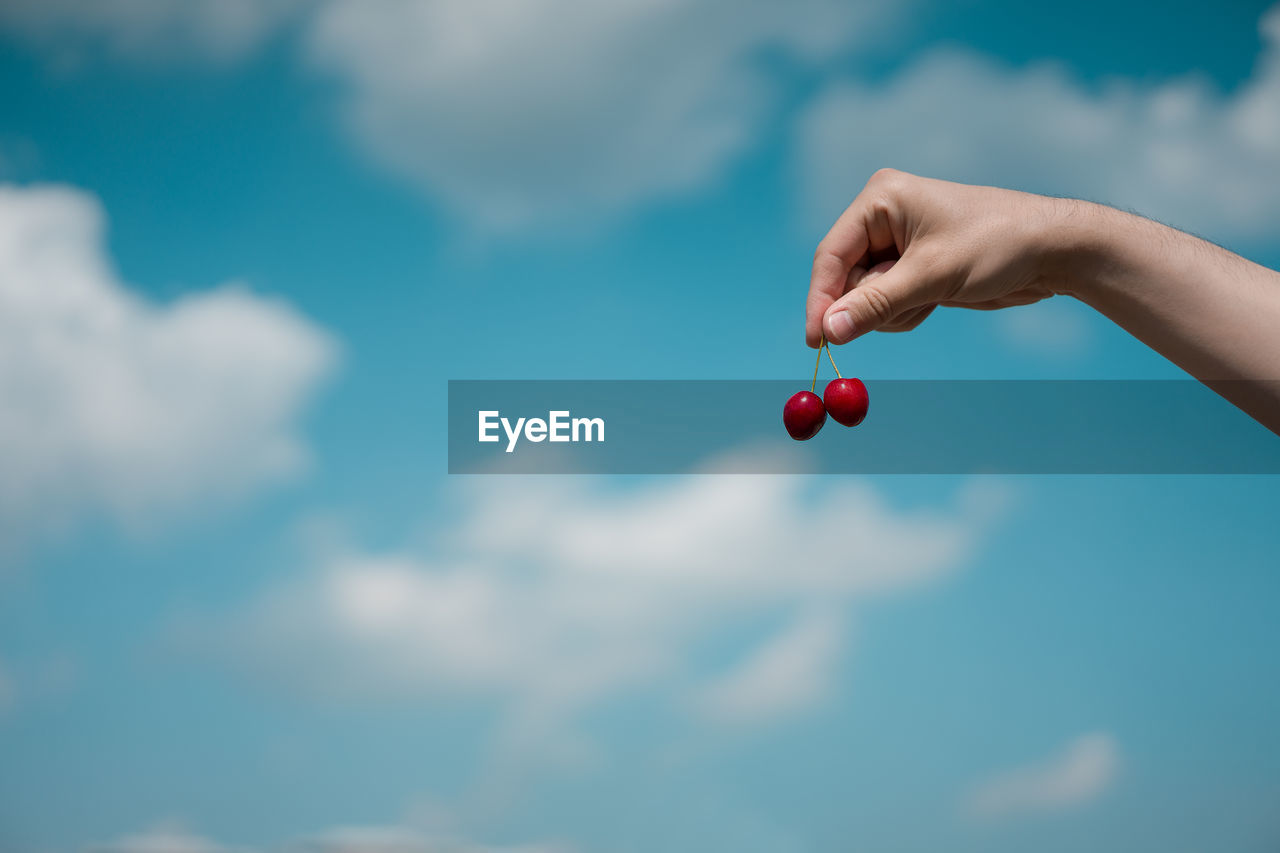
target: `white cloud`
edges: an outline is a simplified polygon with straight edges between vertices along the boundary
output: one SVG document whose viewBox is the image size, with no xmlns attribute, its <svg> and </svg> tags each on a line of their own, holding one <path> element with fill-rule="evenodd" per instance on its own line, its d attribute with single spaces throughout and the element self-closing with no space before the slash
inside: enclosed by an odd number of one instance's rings
<svg viewBox="0 0 1280 853">
<path fill-rule="evenodd" d="M 593 479 L 481 477 L 455 484 L 454 517 L 435 544 L 435 557 L 347 554 L 259 594 L 234 614 L 182 621 L 189 642 L 276 687 L 343 701 L 379 701 L 388 697 L 487 696 L 507 709 L 494 748 L 511 754 L 551 740 L 565 743 L 566 725 L 575 714 L 603 699 L 634 689 L 671 690 L 673 701 L 748 722 L 802 712 L 821 700 L 841 643 L 840 610 L 855 601 L 934 582 L 967 562 L 991 525 L 993 501 L 980 490 L 964 492 L 945 510 L 897 512 L 865 482 L 842 480 L 823 484 L 793 476 L 711 476 L 665 479 L 627 490 L 612 489 Z M 794 612 L 806 614 L 793 630 L 776 639 L 735 674 L 708 673 L 698 657 L 699 644 L 745 619 Z"/>
<path fill-rule="evenodd" d="M 255 49 L 295 11 L 313 0 L 39 0 L 35 2 L 7 2 L 0 4 L 0 27 L 41 45 L 59 60 L 74 63 L 101 52 L 130 61 L 172 60 L 225 62 L 239 59 Z"/>
<path fill-rule="evenodd" d="M 203 498 L 224 498 L 297 472 L 308 460 L 294 423 L 305 401 L 335 361 L 335 345 L 324 333 L 282 302 L 259 297 L 234 284 L 188 295 L 167 306 L 154 305 L 123 286 L 112 269 L 103 247 L 103 215 L 93 198 L 70 188 L 0 186 L 0 411 L 0 546 L 16 543 L 85 512 L 102 513 L 133 526 Z"/>
<path fill-rule="evenodd" d="M 89 847 L 90 853 L 250 853 L 242 848 L 233 848 L 224 846 L 206 838 L 189 833 L 180 826 L 164 824 L 136 834 L 128 835 L 108 844 Z"/>
<path fill-rule="evenodd" d="M 509 846 L 489 846 L 453 838 L 428 835 L 409 828 L 392 826 L 388 827 L 351 827 L 334 829 L 308 839 L 297 846 L 307 853 L 569 853 L 570 847 L 560 844 L 540 844 Z"/>
<path fill-rule="evenodd" d="M 869 30 L 875 4 L 804 0 L 800 3 L 743 5 L 726 0 L 450 0 L 439 2 L 333 0 L 322 7 L 309 37 L 312 62 L 335 75 L 346 91 L 346 119 L 358 139 L 380 160 L 486 227 L 515 227 L 567 216 L 579 220 L 705 186 L 755 140 L 776 106 L 777 80 L 761 70 L 760 54 L 773 50 L 801 63 L 819 60 Z"/>
<path fill-rule="evenodd" d="M 295 30 L 309 69 L 332 77 L 340 91 L 346 127 L 376 160 L 483 228 L 513 228 L 566 220 L 580 223 L 708 186 L 778 118 L 780 77 L 759 60 L 771 53 L 813 68 L 885 31 L 904 14 L 901 6 L 821 0 L 744 6 L 727 0 L 434 0 L 47 0 L 0 5 L 0 26 L 61 56 L 106 52 L 113 57 L 229 61 L 249 55 L 277 30 Z M 1154 85 L 1120 80 L 1088 84 L 1058 64 L 1011 68 L 976 54 L 953 50 L 935 53 L 881 84 L 832 84 L 804 113 L 800 135 L 800 167 L 825 221 L 835 216 L 877 166 L 888 165 L 946 178 L 1086 197 L 1126 206 L 1219 239 L 1260 239 L 1280 215 L 1280 188 L 1258 177 L 1280 171 L 1280 10 L 1272 10 L 1261 22 L 1267 44 L 1251 80 L 1227 95 L 1196 74 Z"/>
<path fill-rule="evenodd" d="M 1013 69 L 972 53 L 946 51 L 931 55 L 875 87 L 848 82 L 832 86 L 809 107 L 799 129 L 799 156 L 805 184 L 824 218 L 834 218 L 876 168 L 887 165 L 936 177 L 1084 197 L 1133 209 L 1215 238 L 1247 240 L 1273 236 L 1280 209 L 1280 182 L 1266 179 L 1280 171 L 1280 9 L 1276 7 L 1261 22 L 1266 44 L 1251 78 L 1231 94 L 1222 94 L 1195 74 L 1153 86 L 1115 80 L 1099 85 L 1086 84 L 1056 64 Z"/>
<path fill-rule="evenodd" d="M 529 485 L 522 479 L 509 487 L 493 488 L 486 477 L 467 496 L 471 510 L 459 528 L 460 545 L 490 559 L 538 560 L 575 584 L 604 579 L 612 588 L 686 592 L 732 601 L 772 600 L 795 593 L 862 594 L 922 583 L 946 572 L 973 542 L 973 534 L 949 517 L 895 514 L 872 486 L 857 480 L 819 491 L 807 485 L 803 476 L 695 476 L 632 492 L 615 492 L 586 485 L 591 481 L 566 479 Z M 967 496 L 958 512 L 976 517 L 998 509 L 1001 493 L 976 487 Z"/>
<path fill-rule="evenodd" d="M 845 631 L 842 615 L 824 607 L 814 607 L 796 619 L 794 623 L 768 640 L 735 668 L 707 684 L 696 698 L 701 710 L 713 719 L 743 722 L 759 722 L 801 711 L 820 702 L 832 682 L 832 672 L 842 650 Z"/>
<path fill-rule="evenodd" d="M 1093 733 L 1080 736 L 1064 747 L 1060 752 L 1041 763 L 1004 772 L 977 786 L 971 793 L 967 802 L 968 811 L 976 816 L 991 818 L 1059 811 L 1082 805 L 1096 798 L 1114 781 L 1120 766 L 1119 748 L 1113 736 L 1106 733 Z"/>
<path fill-rule="evenodd" d="M 334 78 L 342 92 L 347 127 L 375 159 L 486 228 L 509 228 L 565 219 L 579 224 L 650 201 L 697 189 L 715 180 L 777 114 L 780 75 L 765 66 L 776 58 L 810 66 L 871 36 L 883 19 L 902 12 L 870 1 L 806 0 L 789 4 L 741 4 L 728 0 L 357 0 L 44 0 L 0 5 L 0 28 L 36 44 L 56 59 L 72 66 L 100 54 L 127 61 L 229 62 L 249 55 L 277 31 L 296 31 L 307 67 Z"/>
<path fill-rule="evenodd" d="M 511 846 L 489 846 L 453 838 L 426 834 L 408 827 L 394 826 L 373 826 L 369 827 L 336 827 L 289 843 L 254 849 L 266 853 L 567 853 L 571 848 L 556 844 L 546 844 Z M 229 847 L 207 838 L 190 833 L 178 825 L 161 825 L 146 831 L 124 837 L 114 842 L 88 847 L 89 853 L 254 853 L 249 848 Z"/>
</svg>

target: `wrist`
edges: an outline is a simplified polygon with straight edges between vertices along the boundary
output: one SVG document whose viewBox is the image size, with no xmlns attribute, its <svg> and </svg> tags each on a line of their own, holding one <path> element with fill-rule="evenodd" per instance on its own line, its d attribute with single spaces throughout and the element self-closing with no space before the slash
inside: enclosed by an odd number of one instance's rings
<svg viewBox="0 0 1280 853">
<path fill-rule="evenodd" d="M 1056 294 L 1067 295 L 1091 304 L 1105 286 L 1106 270 L 1113 265 L 1113 249 L 1117 232 L 1124 229 L 1124 214 L 1110 207 L 1086 201 L 1045 197 L 1043 210 L 1035 236 L 1037 255 L 1040 259 L 1041 278 L 1043 285 Z"/>
</svg>

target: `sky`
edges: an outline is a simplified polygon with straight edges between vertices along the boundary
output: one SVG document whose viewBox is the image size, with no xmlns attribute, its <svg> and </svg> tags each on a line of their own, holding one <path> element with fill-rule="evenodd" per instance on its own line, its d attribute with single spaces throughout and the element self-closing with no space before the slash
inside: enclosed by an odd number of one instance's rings
<svg viewBox="0 0 1280 853">
<path fill-rule="evenodd" d="M 683 850 L 1266 851 L 1280 844 L 1279 636 L 1275 477 L 715 477 L 452 477 L 445 472 L 448 379 L 808 379 L 802 312 L 814 244 L 877 167 L 1107 202 L 1183 228 L 1274 267 L 1280 252 L 1280 9 L 1261 4 L 1015 3 L 500 0 L 3 0 L 0 4 L 0 843 L 2 853 L 376 853 Z M 1080 305 L 1060 299 L 994 314 L 942 309 L 912 334 L 864 337 L 836 353 L 845 372 L 875 379 L 1179 378 L 1180 371 Z"/>
</svg>

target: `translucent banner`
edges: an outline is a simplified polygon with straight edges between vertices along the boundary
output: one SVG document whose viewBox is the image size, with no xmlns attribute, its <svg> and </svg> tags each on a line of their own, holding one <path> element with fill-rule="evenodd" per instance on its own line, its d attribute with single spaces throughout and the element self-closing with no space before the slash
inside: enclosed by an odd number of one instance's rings
<svg viewBox="0 0 1280 853">
<path fill-rule="evenodd" d="M 800 388 L 795 382 L 734 380 L 718 381 L 449 381 L 448 462 L 452 474 L 656 474 L 695 473 L 936 474 L 1280 474 L 1280 438 L 1196 381 L 866 381 L 870 399 L 869 413 L 859 426 L 848 428 L 829 418 L 816 437 L 800 443 L 789 438 L 782 424 L 783 403 Z"/>
</svg>

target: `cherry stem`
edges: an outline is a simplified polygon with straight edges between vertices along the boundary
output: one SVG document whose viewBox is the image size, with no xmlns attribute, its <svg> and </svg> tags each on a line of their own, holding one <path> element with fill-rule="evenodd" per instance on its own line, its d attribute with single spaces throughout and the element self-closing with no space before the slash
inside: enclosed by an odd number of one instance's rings
<svg viewBox="0 0 1280 853">
<path fill-rule="evenodd" d="M 819 347 L 815 364 L 815 370 L 813 380 L 811 384 L 811 393 L 816 393 L 816 381 L 821 361 L 822 350 L 826 345 L 825 335 L 823 335 Z"/>
<path fill-rule="evenodd" d="M 843 378 L 831 355 L 829 345 L 825 342 L 825 338 L 824 336 L 822 346 L 825 348 L 829 359 L 838 379 Z"/>
</svg>

